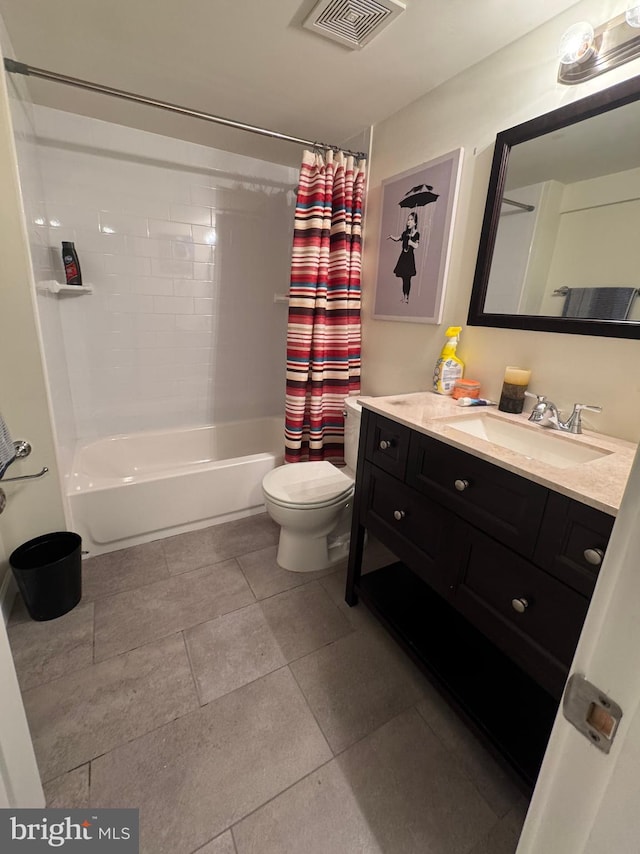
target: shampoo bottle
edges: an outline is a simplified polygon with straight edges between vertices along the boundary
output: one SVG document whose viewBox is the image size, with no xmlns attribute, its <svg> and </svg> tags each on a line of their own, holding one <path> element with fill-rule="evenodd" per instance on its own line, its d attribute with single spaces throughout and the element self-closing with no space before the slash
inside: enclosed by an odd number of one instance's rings
<svg viewBox="0 0 640 854">
<path fill-rule="evenodd" d="M 62 256 L 65 269 L 66 283 L 69 285 L 82 285 L 82 276 L 78 256 L 73 242 L 67 241 L 62 241 Z"/>
<path fill-rule="evenodd" d="M 437 394 L 449 395 L 453 393 L 455 382 L 463 376 L 464 364 L 455 354 L 461 328 L 451 326 L 446 331 L 447 339 L 434 369 L 433 384 L 433 389 Z"/>
</svg>

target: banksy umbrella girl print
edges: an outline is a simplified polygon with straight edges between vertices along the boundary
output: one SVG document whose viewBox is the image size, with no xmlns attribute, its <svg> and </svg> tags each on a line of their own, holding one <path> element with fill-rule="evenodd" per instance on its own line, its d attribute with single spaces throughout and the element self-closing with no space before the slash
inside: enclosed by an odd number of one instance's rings
<svg viewBox="0 0 640 854">
<path fill-rule="evenodd" d="M 420 234 L 418 230 L 418 215 L 415 209 L 437 200 L 438 196 L 432 192 L 433 186 L 423 184 L 415 186 L 408 190 L 403 199 L 399 203 L 400 208 L 412 208 L 407 217 L 406 227 L 401 236 L 395 237 L 390 234 L 388 239 L 402 243 L 401 252 L 393 272 L 397 277 L 402 279 L 402 301 L 408 304 L 412 279 L 416 274 L 415 255 L 414 250 L 418 248 L 420 240 Z"/>
<path fill-rule="evenodd" d="M 433 323 L 440 323 L 449 256 L 449 248 L 462 155 L 462 148 L 382 182 L 382 213 L 374 317 L 380 319 Z"/>
</svg>

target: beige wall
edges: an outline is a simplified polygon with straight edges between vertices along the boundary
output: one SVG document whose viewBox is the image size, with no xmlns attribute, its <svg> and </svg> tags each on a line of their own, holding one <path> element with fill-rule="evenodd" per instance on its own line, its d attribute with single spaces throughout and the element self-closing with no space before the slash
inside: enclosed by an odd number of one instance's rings
<svg viewBox="0 0 640 854">
<path fill-rule="evenodd" d="M 7 422 L 14 439 L 25 438 L 32 442 L 33 452 L 28 459 L 12 465 L 7 477 L 38 471 L 45 464 L 51 472 L 39 481 L 4 486 L 8 500 L 7 508 L 0 518 L 0 535 L 7 555 L 21 542 L 49 531 L 65 529 L 64 513 L 55 455 L 54 443 L 33 302 L 33 278 L 22 209 L 13 136 L 4 74 L 0 75 L 0 230 L 0 411 Z M 7 567 L 0 554 L 0 589 Z"/>
<path fill-rule="evenodd" d="M 640 73 L 639 60 L 578 86 L 568 87 L 556 83 L 557 64 L 556 55 L 559 38 L 570 24 L 586 18 L 597 25 L 622 11 L 623 3 L 586 0 L 564 14 L 428 94 L 374 128 L 363 262 L 363 393 L 376 395 L 430 389 L 433 364 L 439 354 L 447 325 L 465 325 L 495 137 L 498 132 Z M 441 326 L 372 320 L 371 316 L 380 219 L 381 180 L 459 147 L 464 147 L 464 160 L 443 319 Z M 525 331 L 463 327 L 459 354 L 467 364 L 466 376 L 481 380 L 484 396 L 497 397 L 505 365 L 514 363 L 533 369 L 531 389 L 549 396 L 565 411 L 576 401 L 604 406 L 602 415 L 592 415 L 584 422 L 596 430 L 636 441 L 640 438 L 640 382 L 636 367 L 640 343 L 636 341 Z"/>
</svg>

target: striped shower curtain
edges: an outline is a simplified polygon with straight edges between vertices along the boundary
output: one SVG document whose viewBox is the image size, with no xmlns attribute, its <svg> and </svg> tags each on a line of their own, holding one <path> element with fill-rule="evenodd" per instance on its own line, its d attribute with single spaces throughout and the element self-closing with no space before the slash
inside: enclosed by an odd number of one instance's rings
<svg viewBox="0 0 640 854">
<path fill-rule="evenodd" d="M 327 151 L 325 155 L 304 151 L 295 216 L 288 317 L 285 434 L 285 458 L 287 462 L 330 460 L 337 464 L 343 463 L 344 422 L 343 399 L 360 391 L 360 309 L 361 233 L 366 160 L 355 162 L 353 157 L 340 152 Z"/>
</svg>

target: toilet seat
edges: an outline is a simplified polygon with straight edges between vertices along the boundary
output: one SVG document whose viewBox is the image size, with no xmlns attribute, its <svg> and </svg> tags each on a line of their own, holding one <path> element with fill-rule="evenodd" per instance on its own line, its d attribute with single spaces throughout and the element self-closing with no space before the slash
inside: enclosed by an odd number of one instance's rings
<svg viewBox="0 0 640 854">
<path fill-rule="evenodd" d="M 321 508 L 337 504 L 349 497 L 354 487 L 353 480 L 328 461 L 287 464 L 274 469 L 265 475 L 262 486 L 265 495 L 274 503 L 285 508 Z"/>
</svg>

